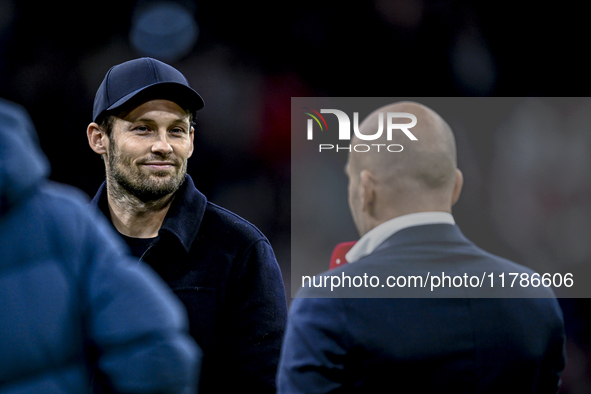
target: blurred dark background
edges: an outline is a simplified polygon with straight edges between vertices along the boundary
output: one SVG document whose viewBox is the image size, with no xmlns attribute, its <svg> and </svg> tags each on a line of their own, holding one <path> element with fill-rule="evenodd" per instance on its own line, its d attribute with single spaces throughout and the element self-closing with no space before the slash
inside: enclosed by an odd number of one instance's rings
<svg viewBox="0 0 591 394">
<path fill-rule="evenodd" d="M 319 97 L 586 96 L 590 93 L 587 14 L 564 2 L 545 8 L 536 2 L 479 1 L 441 0 L 381 0 L 349 2 L 233 2 L 117 0 L 59 3 L 55 2 L 0 0 L 0 96 L 26 106 L 30 113 L 53 169 L 51 179 L 76 186 L 92 197 L 105 176 L 103 162 L 88 147 L 85 131 L 91 119 L 94 94 L 109 67 L 140 56 L 153 56 L 181 70 L 207 103 L 197 119 L 195 151 L 188 168 L 199 189 L 212 201 L 234 211 L 255 224 L 267 235 L 275 250 L 290 295 L 291 226 L 290 97 Z M 587 225 L 591 220 L 584 205 L 591 200 L 589 182 L 589 127 L 585 120 L 585 102 L 535 101 L 521 101 L 496 118 L 480 109 L 487 122 L 464 125 L 458 145 L 470 154 L 458 159 L 474 185 L 453 215 L 470 239 L 487 250 L 525 264 L 570 250 L 580 262 L 589 262 L 584 240 L 591 238 Z M 561 299 L 567 325 L 569 358 L 562 393 L 591 393 L 589 320 L 591 316 L 590 300 Z M 519 185 L 531 185 L 511 208 L 519 214 L 540 203 L 546 211 L 565 215 L 539 216 L 520 227 L 519 215 L 508 214 L 502 202 L 524 193 Z M 525 257 L 512 240 L 532 228 L 549 228 L 555 230 L 545 238 L 527 239 L 539 255 Z M 524 124 L 515 109 L 550 114 L 543 122 Z M 546 240 L 562 236 L 574 221 L 575 242 L 568 236 L 548 253 Z M 507 181 L 497 174 L 512 173 L 514 168 L 526 168 Z M 513 135 L 516 149 L 498 150 Z M 318 190 L 310 190 L 308 198 L 316 198 Z M 328 264 L 329 253 L 318 265 Z"/>
</svg>

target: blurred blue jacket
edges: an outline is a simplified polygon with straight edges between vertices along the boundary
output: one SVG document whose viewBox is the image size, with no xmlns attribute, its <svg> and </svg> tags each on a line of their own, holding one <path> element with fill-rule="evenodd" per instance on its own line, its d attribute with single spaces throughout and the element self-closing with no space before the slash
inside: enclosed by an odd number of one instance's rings
<svg viewBox="0 0 591 394">
<path fill-rule="evenodd" d="M 194 393 L 202 353 L 189 335 L 186 311 L 162 280 L 148 267 L 126 256 L 125 247 L 102 217 L 89 208 L 81 193 L 71 188 L 48 181 L 49 164 L 39 147 L 33 126 L 24 108 L 0 99 L 0 250 L 2 254 L 0 258 L 0 393 L 84 393 L 90 391 L 91 371 L 96 365 L 106 377 L 111 390 L 129 393 Z"/>
</svg>

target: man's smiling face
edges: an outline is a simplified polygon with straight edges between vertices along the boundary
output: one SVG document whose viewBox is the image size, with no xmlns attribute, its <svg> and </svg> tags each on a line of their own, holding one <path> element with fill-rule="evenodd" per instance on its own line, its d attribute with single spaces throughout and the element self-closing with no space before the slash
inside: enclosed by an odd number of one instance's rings
<svg viewBox="0 0 591 394">
<path fill-rule="evenodd" d="M 188 113 L 175 103 L 167 100 L 151 100 L 135 108 L 121 118 L 116 116 L 113 124 L 112 131 L 109 136 L 107 175 L 110 181 L 115 181 L 127 191 L 145 202 L 162 198 L 175 192 L 183 182 L 187 169 L 187 161 L 193 151 L 193 131 Z"/>
</svg>

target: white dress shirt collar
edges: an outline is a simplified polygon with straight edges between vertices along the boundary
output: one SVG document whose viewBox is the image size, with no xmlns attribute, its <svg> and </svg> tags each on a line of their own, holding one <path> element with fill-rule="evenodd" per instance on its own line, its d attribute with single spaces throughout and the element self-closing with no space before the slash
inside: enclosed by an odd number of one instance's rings
<svg viewBox="0 0 591 394">
<path fill-rule="evenodd" d="M 405 228 L 415 226 L 431 224 L 455 224 L 453 217 L 450 213 L 444 212 L 419 212 L 400 216 L 385 222 L 377 226 L 365 234 L 351 249 L 346 255 L 347 262 L 352 263 L 371 253 L 388 238 L 397 232 Z"/>
</svg>

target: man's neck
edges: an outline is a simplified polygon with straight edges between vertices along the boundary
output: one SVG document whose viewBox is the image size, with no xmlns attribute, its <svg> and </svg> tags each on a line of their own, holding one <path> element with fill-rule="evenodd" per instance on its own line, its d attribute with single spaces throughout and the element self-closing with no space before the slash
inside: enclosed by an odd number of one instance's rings
<svg viewBox="0 0 591 394">
<path fill-rule="evenodd" d="M 427 211 L 425 212 L 416 212 L 399 216 L 383 222 L 379 225 L 374 227 L 362 236 L 360 239 L 346 255 L 347 262 L 354 262 L 362 257 L 371 253 L 388 238 L 400 230 L 410 227 L 431 224 L 456 224 L 451 213 L 442 211 Z"/>
<path fill-rule="evenodd" d="M 114 226 L 120 233 L 129 237 L 140 238 L 151 238 L 156 237 L 174 197 L 174 193 L 168 195 L 159 199 L 146 202 L 139 199 L 125 190 L 120 185 L 111 182 L 107 182 L 107 194 L 109 210 L 112 222 Z"/>
</svg>

